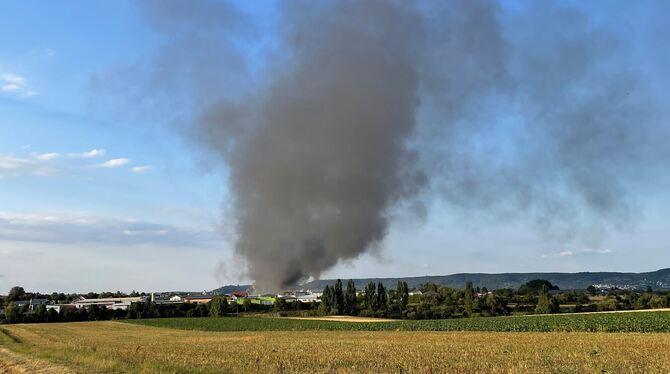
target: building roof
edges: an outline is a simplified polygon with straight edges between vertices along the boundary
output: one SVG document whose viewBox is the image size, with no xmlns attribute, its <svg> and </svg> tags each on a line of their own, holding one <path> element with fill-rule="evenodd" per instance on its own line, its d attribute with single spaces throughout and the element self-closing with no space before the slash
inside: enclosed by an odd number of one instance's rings
<svg viewBox="0 0 670 374">
<path fill-rule="evenodd" d="M 108 303 L 131 302 L 138 302 L 145 301 L 147 297 L 120 297 L 118 298 L 109 298 L 87 299 L 83 299 L 75 301 L 75 303 Z"/>
</svg>

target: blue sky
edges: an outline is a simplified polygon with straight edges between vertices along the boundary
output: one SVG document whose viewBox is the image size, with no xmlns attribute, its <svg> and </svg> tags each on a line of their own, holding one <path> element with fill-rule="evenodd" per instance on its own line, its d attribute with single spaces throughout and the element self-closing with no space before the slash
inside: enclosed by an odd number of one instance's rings
<svg viewBox="0 0 670 374">
<path fill-rule="evenodd" d="M 224 166 L 212 169 L 178 126 L 166 125 L 160 116 L 129 115 L 116 99 L 94 90 L 91 79 L 111 69 L 149 59 L 165 42 L 147 23 L 131 1 L 1 1 L 0 6 L 0 226 L 0 293 L 15 285 L 42 291 L 212 289 L 224 283 L 245 282 L 231 265 L 233 229 L 220 207 L 230 200 Z M 410 276 L 464 272 L 567 271 L 648 271 L 670 266 L 669 239 L 668 193 L 655 191 L 638 200 L 643 213 L 632 229 L 610 230 L 596 240 L 574 243 L 540 235 L 524 219 L 503 223 L 474 217 L 465 220 L 447 204 L 432 200 L 425 219 L 399 217 L 393 220 L 388 234 L 379 251 L 339 264 L 323 277 Z M 642 74 L 651 74 L 670 59 L 669 48 L 646 48 L 645 44 L 658 45 L 642 25 L 649 21 L 648 6 L 630 13 L 623 10 L 624 2 L 603 10 L 594 5 L 595 14 L 606 20 L 627 16 L 619 27 L 639 29 L 629 35 L 642 50 L 637 58 Z M 276 20 L 271 1 L 246 7 L 260 25 L 272 25 Z M 261 64 L 254 52 L 258 45 L 243 46 L 250 65 Z M 655 85 L 660 92 L 669 78 L 665 75 Z M 260 45 L 273 43 L 273 36 L 268 34 Z"/>
</svg>

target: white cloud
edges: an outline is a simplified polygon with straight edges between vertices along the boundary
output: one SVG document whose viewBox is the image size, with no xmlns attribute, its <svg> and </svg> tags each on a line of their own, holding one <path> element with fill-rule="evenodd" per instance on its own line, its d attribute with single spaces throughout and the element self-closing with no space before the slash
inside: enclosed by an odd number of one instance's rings
<svg viewBox="0 0 670 374">
<path fill-rule="evenodd" d="M 8 92 L 18 91 L 18 90 L 22 89 L 22 87 L 18 85 L 14 84 L 7 84 L 2 86 L 2 90 Z"/>
<path fill-rule="evenodd" d="M 88 151 L 80 153 L 69 153 L 68 156 L 71 157 L 75 157 L 92 158 L 96 157 L 103 156 L 107 153 L 105 149 L 96 149 L 98 148 Z"/>
<path fill-rule="evenodd" d="M 137 166 L 132 168 L 131 171 L 138 174 L 143 173 L 153 168 L 152 167 L 151 165 L 145 165 L 143 166 Z"/>
<path fill-rule="evenodd" d="M 25 78 L 11 73 L 7 73 L 0 75 L 0 79 L 8 83 L 15 84 L 19 86 L 24 86 L 25 84 Z"/>
<path fill-rule="evenodd" d="M 106 154 L 106 150 L 104 149 L 92 149 L 92 150 L 82 153 L 82 157 L 85 157 L 89 158 L 93 157 L 102 156 Z"/>
<path fill-rule="evenodd" d="M 115 168 L 119 167 L 124 166 L 130 163 L 130 160 L 125 158 L 119 158 L 115 159 L 112 159 L 105 162 L 99 165 L 99 167 L 106 168 Z"/>
<path fill-rule="evenodd" d="M 40 213 L 20 214 L 0 211 L 0 240 L 25 242 L 60 243 L 94 243 L 117 244 L 162 244 L 175 247 L 182 246 L 195 246 L 207 243 L 217 244 L 221 239 L 213 228 L 197 229 L 187 228 L 155 223 L 91 215 L 86 213 Z"/>
<path fill-rule="evenodd" d="M 581 251 L 585 254 L 608 254 L 613 252 L 609 249 L 598 249 L 596 250 L 588 248 L 586 249 L 584 249 Z"/>
<path fill-rule="evenodd" d="M 56 176 L 61 174 L 61 170 L 50 166 L 46 166 L 32 160 L 25 159 L 6 154 L 0 154 L 0 178 L 9 177 L 15 177 L 28 175 L 33 176 Z"/>
<path fill-rule="evenodd" d="M 570 250 L 566 250 L 558 252 L 551 254 L 542 254 L 540 258 L 559 257 L 572 257 L 577 256 L 596 255 L 600 255 L 609 254 L 613 252 L 609 249 L 597 249 L 585 248 L 587 249 L 576 250 L 578 251 Z"/>
<path fill-rule="evenodd" d="M 5 92 L 12 93 L 20 94 L 24 96 L 34 96 L 38 94 L 36 91 L 30 89 L 26 83 L 26 79 L 24 77 L 11 73 L 0 74 L 0 89 Z"/>
<path fill-rule="evenodd" d="M 35 159 L 43 161 L 47 161 L 52 160 L 58 157 L 59 155 L 59 153 L 53 152 L 49 153 L 33 153 L 32 155 Z"/>
</svg>

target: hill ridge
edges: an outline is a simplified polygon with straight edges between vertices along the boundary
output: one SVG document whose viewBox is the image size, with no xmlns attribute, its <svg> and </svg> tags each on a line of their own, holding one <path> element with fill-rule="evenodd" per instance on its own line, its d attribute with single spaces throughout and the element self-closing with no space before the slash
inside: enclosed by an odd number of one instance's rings
<svg viewBox="0 0 670 374">
<path fill-rule="evenodd" d="M 466 281 L 472 281 L 475 286 L 485 287 L 489 289 L 508 288 L 517 288 L 521 285 L 533 279 L 546 279 L 564 289 L 584 289 L 592 284 L 604 287 L 615 287 L 623 289 L 645 289 L 650 286 L 653 290 L 670 289 L 670 268 L 663 268 L 655 271 L 634 273 L 635 272 L 541 272 L 521 273 L 517 272 L 497 273 L 456 273 L 448 275 L 431 275 L 408 277 L 358 278 L 354 279 L 357 288 L 361 289 L 369 282 L 381 282 L 388 287 L 395 287 L 398 281 L 406 281 L 410 288 L 415 288 L 424 283 L 431 282 L 447 287 L 462 288 Z M 318 290 L 335 283 L 335 279 L 322 279 L 304 283 L 292 289 L 309 289 Z M 248 289 L 252 285 L 229 285 L 214 290 L 214 292 L 225 293 Z"/>
</svg>

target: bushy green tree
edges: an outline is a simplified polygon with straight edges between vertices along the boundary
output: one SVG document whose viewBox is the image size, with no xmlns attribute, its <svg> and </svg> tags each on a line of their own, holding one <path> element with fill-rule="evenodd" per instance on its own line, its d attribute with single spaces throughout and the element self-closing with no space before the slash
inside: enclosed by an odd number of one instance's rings
<svg viewBox="0 0 670 374">
<path fill-rule="evenodd" d="M 57 311 L 53 309 L 49 309 L 47 313 L 47 318 L 46 322 L 60 322 L 60 317 L 58 312 L 55 312 Z"/>
<path fill-rule="evenodd" d="M 667 302 L 668 302 L 667 298 L 663 296 L 659 295 L 655 295 L 650 299 L 649 304 L 650 308 L 655 309 L 660 308 L 664 308 L 669 306 Z"/>
<path fill-rule="evenodd" d="M 87 317 L 89 321 L 95 321 L 99 319 L 100 315 L 100 307 L 97 305 L 91 305 L 86 308 L 86 309 L 88 313 L 88 317 Z"/>
<path fill-rule="evenodd" d="M 228 311 L 228 303 L 226 298 L 222 296 L 215 296 L 210 302 L 209 308 L 210 310 L 210 316 L 215 317 L 220 317 L 225 316 Z"/>
<path fill-rule="evenodd" d="M 209 308 L 207 304 L 203 303 L 200 303 L 196 306 L 195 311 L 196 311 L 195 314 L 199 317 L 207 317 L 209 314 Z"/>
<path fill-rule="evenodd" d="M 618 301 L 613 297 L 608 297 L 598 303 L 597 308 L 598 311 L 614 311 L 619 309 Z"/>
<path fill-rule="evenodd" d="M 251 300 L 248 298 L 243 299 L 242 308 L 244 312 L 248 312 L 251 310 L 252 306 Z"/>
<path fill-rule="evenodd" d="M 498 299 L 494 294 L 487 294 L 485 298 L 485 303 L 488 313 L 492 316 L 498 315 L 500 307 Z"/>
<path fill-rule="evenodd" d="M 35 310 L 33 314 L 34 322 L 43 323 L 43 322 L 47 322 L 48 313 L 45 305 L 39 305 Z"/>
<path fill-rule="evenodd" d="M 551 307 L 548 293 L 546 289 L 543 289 L 540 293 L 537 304 L 535 309 L 535 313 L 538 314 L 547 314 L 551 313 Z"/>
<path fill-rule="evenodd" d="M 137 319 L 139 315 L 139 311 L 140 303 L 136 302 L 132 302 L 127 309 L 127 313 L 126 318 L 131 319 Z"/>
<path fill-rule="evenodd" d="M 519 294 L 530 295 L 538 295 L 543 292 L 551 290 L 559 290 L 559 287 L 553 284 L 547 280 L 541 279 L 536 279 L 528 282 L 520 287 L 518 291 Z"/>
<path fill-rule="evenodd" d="M 15 303 L 11 302 L 10 302 L 6 308 L 4 314 L 5 312 L 5 320 L 9 323 L 18 323 L 22 322 L 23 318 L 23 314 L 21 308 L 16 305 Z"/>
<path fill-rule="evenodd" d="M 587 287 L 587 293 L 591 296 L 595 296 L 597 292 L 597 290 L 595 286 L 591 285 Z"/>
<path fill-rule="evenodd" d="M 24 299 L 26 293 L 23 288 L 23 287 L 16 286 L 11 288 L 6 299 L 7 302 L 11 302 Z"/>
</svg>

